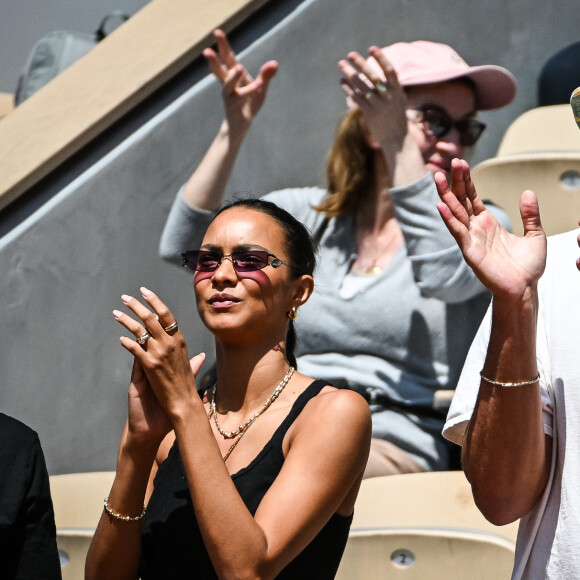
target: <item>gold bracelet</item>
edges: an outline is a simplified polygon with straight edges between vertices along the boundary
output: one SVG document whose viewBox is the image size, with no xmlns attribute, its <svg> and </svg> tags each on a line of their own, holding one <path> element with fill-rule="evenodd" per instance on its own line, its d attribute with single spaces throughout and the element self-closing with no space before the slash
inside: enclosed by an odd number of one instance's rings
<svg viewBox="0 0 580 580">
<path fill-rule="evenodd" d="M 481 379 L 493 385 L 505 387 L 517 387 L 532 384 L 540 380 L 540 374 L 538 371 L 538 374 L 534 379 L 525 381 L 513 382 L 506 382 L 496 381 L 488 378 L 484 376 L 483 371 L 480 371 L 480 375 Z"/>
<path fill-rule="evenodd" d="M 109 507 L 108 502 L 108 496 L 104 500 L 104 508 L 107 513 L 111 516 L 117 519 L 125 521 L 138 521 L 142 519 L 146 512 L 146 506 L 144 506 L 140 515 L 136 516 L 124 516 L 115 512 Z"/>
</svg>

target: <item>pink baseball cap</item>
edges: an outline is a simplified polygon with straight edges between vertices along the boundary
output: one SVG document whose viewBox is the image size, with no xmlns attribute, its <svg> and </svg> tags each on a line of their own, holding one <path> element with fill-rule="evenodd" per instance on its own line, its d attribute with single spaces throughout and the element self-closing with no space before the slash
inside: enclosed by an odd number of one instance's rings
<svg viewBox="0 0 580 580">
<path fill-rule="evenodd" d="M 461 78 L 469 78 L 474 83 L 476 96 L 476 106 L 478 110 L 486 110 L 500 108 L 510 103 L 515 96 L 517 88 L 515 77 L 505 68 L 494 65 L 469 66 L 454 49 L 445 44 L 428 41 L 414 41 L 412 42 L 401 42 L 382 48 L 384 54 L 393 66 L 397 74 L 400 84 L 405 87 L 445 82 Z M 374 66 L 378 66 L 374 58 L 367 60 Z"/>
</svg>

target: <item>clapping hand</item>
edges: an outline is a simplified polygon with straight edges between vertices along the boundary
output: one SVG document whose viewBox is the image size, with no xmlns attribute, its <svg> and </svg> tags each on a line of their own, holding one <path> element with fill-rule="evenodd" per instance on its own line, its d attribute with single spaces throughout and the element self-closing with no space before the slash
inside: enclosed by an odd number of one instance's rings
<svg viewBox="0 0 580 580">
<path fill-rule="evenodd" d="M 112 312 L 116 318 L 135 338 L 121 337 L 121 345 L 134 356 L 134 362 L 129 391 L 129 432 L 139 441 L 159 444 L 163 438 L 172 428 L 173 417 L 186 405 L 201 403 L 196 391 L 195 378 L 205 358 L 203 354 L 198 355 L 189 360 L 185 341 L 172 313 L 162 301 L 151 291 L 141 288 L 142 294 L 149 308 L 133 297 L 124 294 L 123 302 L 139 320 L 118 310 Z"/>
</svg>

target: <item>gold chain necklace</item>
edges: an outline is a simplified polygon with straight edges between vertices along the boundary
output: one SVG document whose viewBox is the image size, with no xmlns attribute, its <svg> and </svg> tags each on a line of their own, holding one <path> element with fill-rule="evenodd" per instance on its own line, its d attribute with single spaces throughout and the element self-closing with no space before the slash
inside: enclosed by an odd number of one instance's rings
<svg viewBox="0 0 580 580">
<path fill-rule="evenodd" d="M 271 395 L 268 398 L 260 409 L 256 412 L 243 424 L 238 426 L 235 430 L 228 432 L 223 430 L 219 422 L 215 401 L 216 400 L 217 382 L 214 385 L 212 391 L 212 397 L 209 408 L 208 417 L 209 421 L 213 415 L 215 424 L 218 431 L 225 439 L 231 439 L 236 438 L 233 444 L 228 450 L 224 457 L 224 461 L 227 459 L 239 441 L 251 425 L 255 422 L 257 418 L 267 410 L 280 394 L 287 384 L 295 371 L 294 367 L 290 366 L 288 371 Z"/>
<path fill-rule="evenodd" d="M 372 256 L 370 266 L 364 266 L 364 273 L 372 275 L 380 274 L 384 270 L 384 266 L 380 266 L 378 263 L 399 235 L 399 231 L 396 223 L 395 218 L 391 218 L 393 222 L 392 230 L 386 238 L 375 235 L 373 239 L 370 233 L 359 242 L 355 257 L 355 261 L 361 257 L 365 257 L 368 264 L 368 253 Z M 372 251 L 369 251 L 369 247 L 372 247 Z M 365 261 L 363 258 L 363 265 Z"/>
</svg>

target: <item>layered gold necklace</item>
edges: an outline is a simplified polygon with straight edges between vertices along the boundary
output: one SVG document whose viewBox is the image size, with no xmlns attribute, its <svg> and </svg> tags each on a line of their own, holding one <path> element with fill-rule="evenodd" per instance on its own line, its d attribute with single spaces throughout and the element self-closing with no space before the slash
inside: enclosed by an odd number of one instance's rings
<svg viewBox="0 0 580 580">
<path fill-rule="evenodd" d="M 227 431 L 223 430 L 219 422 L 218 415 L 216 408 L 216 403 L 217 381 L 212 388 L 212 395 L 208 413 L 208 421 L 213 416 L 216 427 L 218 431 L 224 439 L 231 439 L 235 438 L 235 440 L 226 453 L 223 458 L 225 462 L 246 432 L 249 428 L 272 404 L 276 400 L 287 384 L 295 371 L 294 367 L 290 366 L 286 374 L 273 392 L 258 411 L 257 411 L 245 422 L 232 431 Z"/>
</svg>

